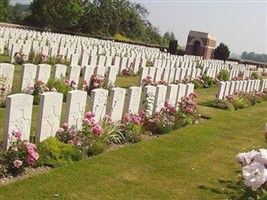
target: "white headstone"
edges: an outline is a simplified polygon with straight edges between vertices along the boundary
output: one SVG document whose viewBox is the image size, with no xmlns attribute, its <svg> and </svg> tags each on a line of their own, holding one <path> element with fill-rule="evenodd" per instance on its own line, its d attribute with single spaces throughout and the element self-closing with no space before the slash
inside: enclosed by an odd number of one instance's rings
<svg viewBox="0 0 267 200">
<path fill-rule="evenodd" d="M 30 138 L 31 121 L 33 104 L 33 97 L 32 95 L 22 94 L 15 94 L 7 97 L 6 102 L 6 112 L 5 117 L 4 132 L 3 149 L 7 149 L 10 144 L 11 141 L 14 141 L 15 137 L 12 137 L 12 132 L 17 130 L 21 131 L 22 135 L 22 140 L 29 140 Z"/>
<path fill-rule="evenodd" d="M 186 85 L 184 84 L 178 84 L 178 91 L 177 98 L 177 102 L 181 102 L 181 99 L 185 97 L 186 95 Z"/>
<path fill-rule="evenodd" d="M 126 91 L 126 89 L 120 88 L 114 88 L 110 90 L 110 97 L 106 112 L 111 116 L 112 121 L 117 121 L 121 119 L 122 118 L 122 114 L 123 110 L 125 97 Z"/>
<path fill-rule="evenodd" d="M 68 92 L 67 97 L 66 104 L 66 108 L 64 122 L 68 123 L 69 126 L 73 126 L 77 128 L 79 131 L 82 127 L 82 121 L 84 117 L 86 103 L 87 97 L 87 91 L 75 90 L 73 91 Z"/>
<path fill-rule="evenodd" d="M 224 98 L 224 94 L 226 83 L 222 81 L 221 81 L 219 85 L 219 90 L 218 91 L 217 98 L 218 100 L 222 100 Z"/>
<path fill-rule="evenodd" d="M 156 92 L 156 88 L 157 87 L 153 86 L 148 85 L 148 86 L 143 87 L 142 100 L 142 104 L 143 104 L 142 106 L 144 110 L 145 110 L 148 115 L 151 115 L 153 111 L 155 96 Z"/>
<path fill-rule="evenodd" d="M 63 94 L 55 92 L 47 92 L 40 95 L 40 100 L 38 118 L 37 128 L 36 135 L 36 142 L 40 142 L 51 136 L 55 136 L 56 133 L 60 125 L 61 113 L 63 97 Z"/>
<path fill-rule="evenodd" d="M 29 88 L 34 86 L 36 74 L 37 68 L 37 66 L 33 64 L 24 64 L 22 65 L 22 69 L 21 86 L 21 90 L 24 91 L 28 89 Z"/>
<path fill-rule="evenodd" d="M 163 85 L 159 85 L 157 86 L 156 87 L 156 91 L 154 104 L 153 109 L 153 113 L 157 111 L 159 112 L 164 105 L 164 103 L 166 99 L 167 86 Z"/>
<path fill-rule="evenodd" d="M 81 68 L 81 67 L 77 65 L 73 66 L 70 66 L 68 76 L 69 81 L 72 82 L 70 81 L 75 81 L 76 85 L 77 83 L 78 85 L 80 76 Z"/>
<path fill-rule="evenodd" d="M 105 116 L 106 112 L 107 99 L 108 95 L 108 90 L 102 89 L 95 89 L 91 91 L 90 100 L 91 101 L 90 105 L 90 109 L 95 115 L 95 119 L 97 122 L 101 120 Z"/>
<path fill-rule="evenodd" d="M 189 83 L 187 84 L 186 85 L 186 91 L 185 96 L 189 96 L 193 91 L 194 93 L 194 84 L 190 83 Z"/>
<path fill-rule="evenodd" d="M 5 63 L 1 63 L 0 66 L 0 77 L 2 76 L 6 78 L 6 81 L 10 88 L 10 89 L 12 88 L 13 80 L 15 66 L 13 64 Z"/>
<path fill-rule="evenodd" d="M 129 90 L 128 88 L 125 102 L 125 109 L 126 113 L 138 113 L 139 109 L 140 100 L 142 91 L 140 87 L 132 86 L 133 87 L 129 87 Z"/>
<path fill-rule="evenodd" d="M 108 72 L 107 70 L 108 85 L 115 85 L 116 77 L 116 76 L 118 72 L 118 68 L 117 68 L 114 66 L 109 66 L 111 67 L 107 67 Z"/>
<path fill-rule="evenodd" d="M 48 79 L 49 81 L 51 70 L 51 65 L 47 64 L 38 64 L 37 68 L 36 79 L 37 80 L 41 80 L 42 82 L 47 83 Z"/>
<path fill-rule="evenodd" d="M 167 90 L 166 99 L 168 99 L 171 105 L 176 106 L 177 102 L 177 95 L 178 89 L 178 85 L 175 84 L 171 84 L 167 86 Z"/>
<path fill-rule="evenodd" d="M 60 64 L 56 64 L 55 67 L 55 76 L 53 77 L 60 79 L 58 78 L 65 77 L 66 73 L 67 66 L 65 65 Z"/>
</svg>

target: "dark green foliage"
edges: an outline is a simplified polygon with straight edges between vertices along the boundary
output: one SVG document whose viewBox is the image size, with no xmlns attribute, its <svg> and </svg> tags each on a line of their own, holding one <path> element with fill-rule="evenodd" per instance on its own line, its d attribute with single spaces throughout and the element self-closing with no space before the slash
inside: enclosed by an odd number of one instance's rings
<svg viewBox="0 0 267 200">
<path fill-rule="evenodd" d="M 214 54 L 214 59 L 225 60 L 227 60 L 230 54 L 230 52 L 228 46 L 223 43 L 219 43 L 221 44 L 215 49 Z"/>
<path fill-rule="evenodd" d="M 29 25 L 34 25 L 43 28 L 45 28 L 53 30 L 59 30 L 63 31 L 70 30 L 74 30 L 77 26 L 81 17 L 82 17 L 83 13 L 83 7 L 80 0 L 59 0 L 61 1 L 55 0 L 35 0 L 30 4 L 30 9 L 32 13 L 31 23 L 33 23 Z"/>
<path fill-rule="evenodd" d="M 82 158 L 82 154 L 81 153 L 78 149 L 71 145 L 61 142 L 55 138 L 51 137 L 47 139 L 38 144 L 38 151 L 40 155 L 37 165 L 41 166 L 44 165 L 54 167 L 58 167 L 66 165 L 75 161 L 77 161 L 81 159 Z"/>
<path fill-rule="evenodd" d="M 0 0 L 0 21 L 3 22 L 8 22 L 9 10 L 9 0 Z"/>
<path fill-rule="evenodd" d="M 216 101 L 208 102 L 205 104 L 208 106 L 217 108 L 231 111 L 235 110 L 234 106 L 229 102 L 226 100 L 214 100 Z"/>
</svg>

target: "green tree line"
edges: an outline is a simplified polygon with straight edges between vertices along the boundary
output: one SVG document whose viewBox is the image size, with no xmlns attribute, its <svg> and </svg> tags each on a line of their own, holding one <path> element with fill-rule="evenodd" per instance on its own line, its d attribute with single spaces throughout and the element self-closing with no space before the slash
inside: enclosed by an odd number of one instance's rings
<svg viewBox="0 0 267 200">
<path fill-rule="evenodd" d="M 242 59 L 245 59 L 254 61 L 263 62 L 267 62 L 267 54 L 257 54 L 253 52 L 247 53 L 249 52 L 243 52 L 241 56 Z"/>
<path fill-rule="evenodd" d="M 162 35 L 160 33 L 159 29 L 151 24 L 147 18 L 149 14 L 148 10 L 144 6 L 139 3 L 134 3 L 127 0 L 35 0 L 29 5 L 15 4 L 17 5 L 11 6 L 9 0 L 0 0 L 0 21 L 32 26 L 39 27 L 46 30 L 57 31 L 68 31 L 86 34 L 90 36 L 112 37 L 116 36 L 120 39 L 130 40 L 165 46 L 168 46 L 169 41 L 175 39 L 174 33 L 169 31 Z"/>
</svg>

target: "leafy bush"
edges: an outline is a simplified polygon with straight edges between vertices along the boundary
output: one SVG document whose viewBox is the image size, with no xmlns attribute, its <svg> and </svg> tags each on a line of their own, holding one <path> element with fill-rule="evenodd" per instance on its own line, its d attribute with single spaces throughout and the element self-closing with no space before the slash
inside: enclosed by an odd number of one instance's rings
<svg viewBox="0 0 267 200">
<path fill-rule="evenodd" d="M 65 143 L 76 146 L 80 150 L 84 156 L 88 156 L 92 155 L 92 152 L 101 152 L 102 147 L 104 148 L 106 144 L 115 143 L 120 143 L 125 140 L 121 133 L 118 125 L 110 121 L 110 117 L 106 117 L 99 125 L 94 119 L 95 114 L 91 112 L 87 112 L 83 121 L 81 130 L 77 130 L 77 128 L 73 126 L 69 127 L 69 125 L 65 123 L 57 130 L 56 136 L 59 140 Z M 97 147 L 93 146 L 97 145 Z"/>
<path fill-rule="evenodd" d="M 255 79 L 259 79 L 259 73 L 257 72 L 252 72 L 251 77 L 251 78 L 257 80 Z"/>
<path fill-rule="evenodd" d="M 229 74 L 228 70 L 221 70 L 220 73 L 219 73 L 217 78 L 222 81 L 229 81 L 230 74 Z"/>
<path fill-rule="evenodd" d="M 62 93 L 64 98 L 62 99 L 65 101 L 66 101 L 66 97 L 68 92 L 72 90 L 72 89 L 67 80 L 64 79 L 64 77 L 60 77 L 62 78 L 57 79 L 59 78 L 50 78 L 47 83 L 47 87 L 51 90 L 54 88 L 57 92 Z"/>
<path fill-rule="evenodd" d="M 226 100 L 216 100 L 212 102 L 210 102 L 209 101 L 208 106 L 214 107 L 216 108 L 223 109 L 231 111 L 235 110 L 234 106 L 228 101 Z"/>
<path fill-rule="evenodd" d="M 41 166 L 44 165 L 54 167 L 60 167 L 79 160 L 83 157 L 80 151 L 74 146 L 66 144 L 60 141 L 53 137 L 51 137 L 47 139 L 38 144 L 38 152 L 40 153 L 40 157 L 37 163 L 37 165 Z"/>
</svg>

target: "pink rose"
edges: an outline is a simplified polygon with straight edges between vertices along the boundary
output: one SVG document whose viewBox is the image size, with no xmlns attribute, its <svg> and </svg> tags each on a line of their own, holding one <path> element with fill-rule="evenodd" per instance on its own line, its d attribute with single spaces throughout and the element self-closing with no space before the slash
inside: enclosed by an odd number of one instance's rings
<svg viewBox="0 0 267 200">
<path fill-rule="evenodd" d="M 94 113 L 89 111 L 89 112 L 86 113 L 85 116 L 87 119 L 90 119 L 96 116 L 95 115 Z"/>
<path fill-rule="evenodd" d="M 131 121 L 131 119 L 130 115 L 126 114 L 125 114 L 123 118 L 123 121 L 127 123 Z"/>
<path fill-rule="evenodd" d="M 31 156 L 29 156 L 27 160 L 27 162 L 29 165 L 33 165 L 35 163 L 35 159 Z"/>
<path fill-rule="evenodd" d="M 22 135 L 21 131 L 17 130 L 14 130 L 12 133 L 13 136 L 17 139 L 21 139 Z"/>
<path fill-rule="evenodd" d="M 146 117 L 146 112 L 143 110 L 141 110 L 139 114 L 142 120 L 143 119 Z"/>
<path fill-rule="evenodd" d="M 38 160 L 39 156 L 40 155 L 36 152 L 31 153 L 30 155 L 35 161 Z"/>
<path fill-rule="evenodd" d="M 63 123 L 62 127 L 63 129 L 67 129 L 69 126 L 67 123 Z"/>
<path fill-rule="evenodd" d="M 15 160 L 13 163 L 14 167 L 18 168 L 22 165 L 22 161 L 18 160 Z"/>
<path fill-rule="evenodd" d="M 69 135 L 72 137 L 75 137 L 77 134 L 77 130 L 75 128 L 71 128 L 69 131 Z"/>
<path fill-rule="evenodd" d="M 97 124 L 97 125 L 94 126 L 92 130 L 92 134 L 96 135 L 100 135 L 104 133 L 104 131 L 101 126 Z"/>
<path fill-rule="evenodd" d="M 74 141 L 73 140 L 69 140 L 67 143 L 71 145 L 74 145 Z"/>
<path fill-rule="evenodd" d="M 107 114 L 108 115 L 105 115 L 103 119 L 104 119 L 105 122 L 111 123 L 112 121 L 112 120 L 111 116 Z"/>
<path fill-rule="evenodd" d="M 58 135 L 58 136 L 63 134 L 64 130 L 63 128 L 59 128 L 57 131 L 56 135 Z"/>
</svg>

